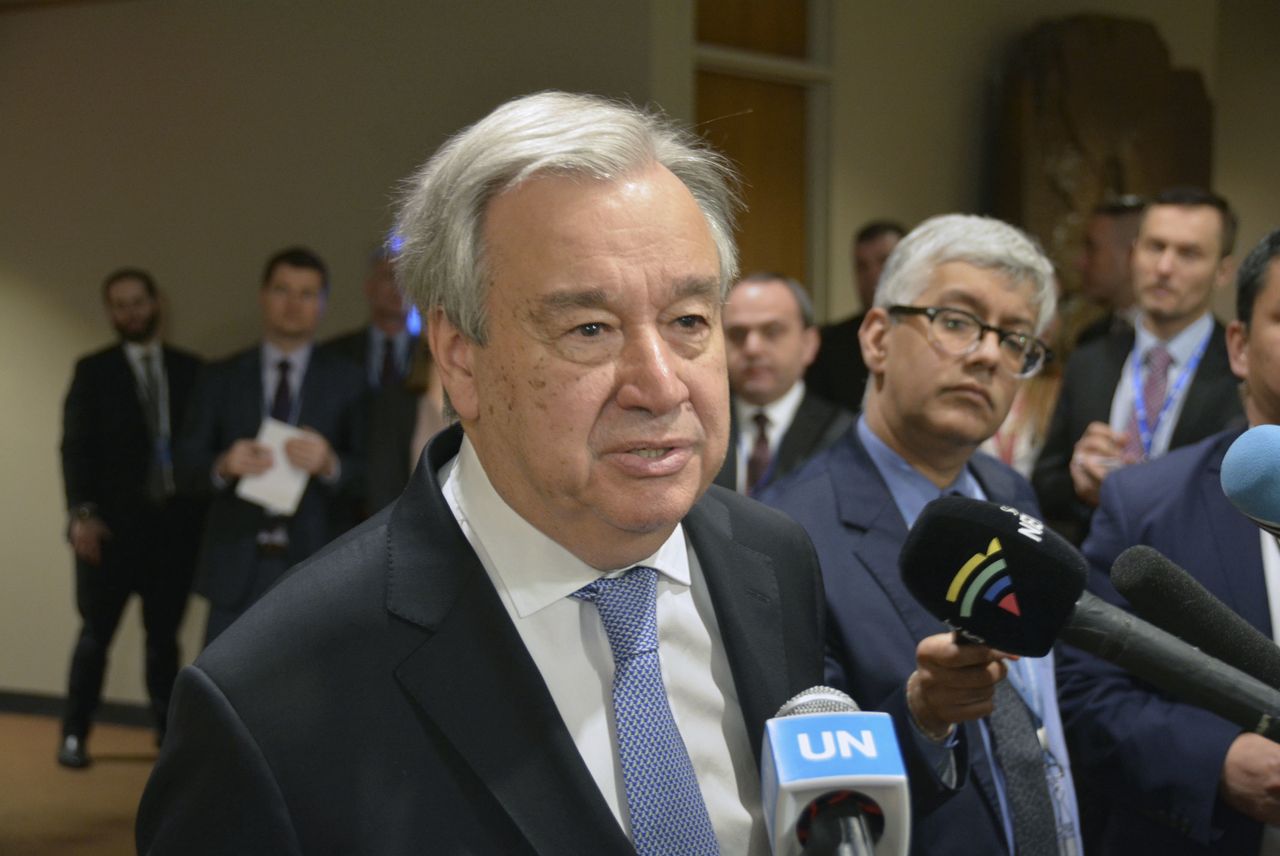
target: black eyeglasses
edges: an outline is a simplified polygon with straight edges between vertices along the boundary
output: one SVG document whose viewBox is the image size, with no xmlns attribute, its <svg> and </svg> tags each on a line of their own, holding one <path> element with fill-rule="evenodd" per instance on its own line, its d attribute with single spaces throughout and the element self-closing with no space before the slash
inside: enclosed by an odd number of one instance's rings
<svg viewBox="0 0 1280 856">
<path fill-rule="evenodd" d="M 929 338 L 945 351 L 957 356 L 968 355 L 978 348 L 987 331 L 996 334 L 1003 362 L 1014 376 L 1024 379 L 1033 376 L 1052 358 L 1052 353 L 1046 344 L 1034 336 L 989 325 L 970 312 L 948 307 L 924 307 L 896 305 L 888 307 L 889 315 L 921 315 L 929 319 Z"/>
</svg>

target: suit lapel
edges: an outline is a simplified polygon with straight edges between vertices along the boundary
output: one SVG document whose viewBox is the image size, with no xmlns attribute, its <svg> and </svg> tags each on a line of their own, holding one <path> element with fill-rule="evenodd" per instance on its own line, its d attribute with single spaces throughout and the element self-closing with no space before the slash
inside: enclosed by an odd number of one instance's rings
<svg viewBox="0 0 1280 856">
<path fill-rule="evenodd" d="M 738 432 L 736 409 L 731 400 L 730 409 L 730 431 L 726 459 L 714 479 L 714 483 L 736 493 L 737 487 Z"/>
<path fill-rule="evenodd" d="M 785 699 L 790 693 L 783 635 L 780 597 L 775 570 L 769 558 L 734 541 L 728 508 L 709 493 L 698 502 L 686 517 L 684 525 L 711 595 L 715 614 L 752 746 L 758 761 L 764 721 L 776 713 L 779 699 Z"/>
<path fill-rule="evenodd" d="M 1086 381 L 1085 389 L 1089 397 L 1085 424 L 1092 421 L 1109 422 L 1114 395 L 1119 384 L 1127 380 L 1123 377 L 1124 365 L 1134 345 L 1135 335 L 1131 330 L 1124 333 L 1105 337 L 1102 341 L 1101 363 L 1099 373 Z"/>
<path fill-rule="evenodd" d="M 1259 530 L 1249 519 L 1235 509 L 1224 496 L 1220 480 L 1221 463 L 1229 446 L 1240 435 L 1236 431 L 1220 439 L 1201 475 L 1198 500 L 1210 533 L 1212 547 L 1205 552 L 1202 566 L 1196 569 L 1201 573 L 1211 572 L 1216 576 L 1205 585 L 1226 604 L 1269 638 L 1273 636 L 1268 594 L 1263 569 Z M 1229 562 L 1232 571 L 1223 566 Z"/>
<path fill-rule="evenodd" d="M 131 422 L 135 423 L 139 431 L 147 431 L 147 418 L 143 408 L 138 383 L 125 351 L 123 344 L 118 344 L 113 351 L 113 356 L 110 362 L 110 379 L 108 388 L 113 387 L 121 391 L 121 398 L 126 400 L 122 405 L 129 416 Z"/>
<path fill-rule="evenodd" d="M 826 408 L 806 392 L 787 431 L 781 441 L 776 458 L 771 467 L 770 481 L 774 481 L 788 473 L 804 460 L 806 453 L 816 445 L 821 437 L 825 427 Z"/>
<path fill-rule="evenodd" d="M 1222 413 L 1216 409 L 1203 406 L 1203 402 L 1214 399 L 1215 386 L 1234 383 L 1225 344 L 1225 331 L 1215 319 L 1207 347 L 1201 362 L 1187 389 L 1185 399 L 1170 438 L 1170 448 L 1177 448 L 1203 438 L 1220 429 L 1224 422 Z"/>
<path fill-rule="evenodd" d="M 597 853 L 634 852 L 581 758 L 538 671 L 485 572 L 450 512 L 436 479 L 437 470 L 456 453 L 463 435 L 456 425 L 435 438 L 405 492 L 392 511 L 389 526 L 388 611 L 425 630 L 425 643 L 395 669 L 403 688 L 539 853 L 565 853 L 571 842 L 591 841 Z"/>
</svg>

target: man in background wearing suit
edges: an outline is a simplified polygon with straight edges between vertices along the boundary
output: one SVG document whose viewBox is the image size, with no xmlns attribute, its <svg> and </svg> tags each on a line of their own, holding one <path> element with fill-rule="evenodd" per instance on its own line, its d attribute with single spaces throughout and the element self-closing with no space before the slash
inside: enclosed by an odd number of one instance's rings
<svg viewBox="0 0 1280 856">
<path fill-rule="evenodd" d="M 844 438 L 760 496 L 805 526 L 818 551 L 827 595 L 827 681 L 846 691 L 864 708 L 899 712 L 900 741 L 947 740 L 947 723 L 965 719 L 971 774 L 952 799 L 933 812 L 913 811 L 912 853 L 922 856 L 993 856 L 997 854 L 1079 854 L 1079 826 L 1055 693 L 1053 657 L 1012 659 L 993 703 L 938 712 L 921 694 L 928 671 L 916 668 L 922 647 L 957 648 L 953 635 L 908 592 L 899 573 L 899 555 L 909 530 L 928 501 L 951 493 L 1008 504 L 1036 515 L 1032 487 L 1011 468 L 976 450 L 1003 422 L 1020 382 L 1042 368 L 1048 348 L 1037 337 L 1054 315 L 1055 293 L 1051 264 L 1034 243 L 1012 226 L 987 218 L 951 214 L 927 220 L 904 238 L 890 257 L 860 336 L 871 379 L 863 414 Z M 963 646 L 987 654 L 993 674 L 982 674 L 983 682 L 1005 674 L 1001 655 L 981 646 Z"/>
<path fill-rule="evenodd" d="M 1087 531 L 1103 478 L 1117 467 L 1150 459 L 1219 431 L 1242 412 L 1234 378 L 1230 373 L 1223 329 L 1209 310 L 1214 291 L 1231 280 L 1236 218 L 1224 198 L 1197 188 L 1173 188 L 1155 196 L 1143 215 L 1132 255 L 1133 288 L 1140 311 L 1135 331 L 1108 334 L 1076 350 L 1066 366 L 1060 396 L 1032 480 L 1046 516 L 1066 536 L 1079 542 Z"/>
<path fill-rule="evenodd" d="M 1108 815 L 1100 830 L 1099 855 L 1158 852 L 1172 856 L 1274 853 L 1280 840 L 1280 747 L 1215 715 L 1169 697 L 1114 666 L 1069 646 L 1063 646 L 1059 670 L 1063 717 L 1082 786 L 1098 796 Z M 1090 566 L 1090 590 L 1116 605 L 1126 605 L 1109 581 L 1109 570 L 1120 552 L 1136 544 L 1150 545 L 1185 569 L 1215 596 L 1269 638 L 1275 638 L 1280 593 L 1272 573 L 1280 570 L 1280 554 L 1275 537 L 1264 532 L 1231 505 L 1221 487 L 1221 464 L 1228 449 L 1243 431 L 1239 425 L 1145 465 L 1127 468 L 1108 477 L 1101 487 L 1101 502 L 1083 549 Z M 1243 381 L 1244 407 L 1249 426 L 1280 423 L 1280 232 L 1268 234 L 1241 265 L 1237 289 L 1237 318 L 1226 330 L 1232 372 Z"/>
<path fill-rule="evenodd" d="M 1099 204 L 1092 211 L 1086 224 L 1081 251 L 1076 265 L 1080 278 L 1080 295 L 1103 310 L 1103 315 L 1080 331 L 1075 338 L 1076 348 L 1111 333 L 1131 333 L 1137 312 L 1132 283 L 1131 255 L 1146 203 L 1137 196 L 1122 196 Z"/>
<path fill-rule="evenodd" d="M 364 483 L 364 423 L 361 405 L 365 387 L 360 369 L 343 359 L 312 346 L 324 310 L 328 291 L 327 268 L 311 251 L 293 247 L 271 257 L 265 266 L 259 296 L 263 327 L 262 343 L 208 367 L 197 387 L 175 454 L 179 482 L 212 497 L 199 557 L 196 590 L 211 602 L 205 644 L 215 638 L 291 566 L 309 556 L 350 526 L 351 494 L 358 494 Z M 277 515 L 236 495 L 240 478 L 267 472 L 274 463 L 271 449 L 256 439 L 265 416 L 298 427 L 301 432 L 283 445 L 289 464 L 307 473 L 308 481 L 296 511 L 290 516 Z"/>
<path fill-rule="evenodd" d="M 179 677 L 171 737 L 143 797 L 138 824 L 140 851 L 154 853 L 241 853 L 766 854 L 758 766 L 763 724 L 786 699 L 821 679 L 821 587 L 813 550 L 798 526 L 772 510 L 710 484 L 726 453 L 729 409 L 720 304 L 736 269 L 728 167 L 694 137 L 657 116 L 593 96 L 543 93 L 511 101 L 452 139 L 416 174 L 399 216 L 399 278 L 426 312 L 429 342 L 459 424 L 435 437 L 409 486 L 396 502 L 290 575 Z"/>
<path fill-rule="evenodd" d="M 66 400 L 61 455 L 70 522 L 67 530 L 76 563 L 76 604 L 83 623 L 72 657 L 58 763 L 78 769 L 90 764 L 85 742 L 100 698 L 108 650 L 130 594 L 140 595 L 146 639 L 146 683 L 159 736 L 163 737 L 171 692 L 180 661 L 176 636 L 189 597 L 200 518 L 198 502 L 175 494 L 171 453 L 172 432 L 182 420 L 199 365 L 198 357 L 163 344 L 159 335 L 160 307 L 154 279 L 145 271 L 128 267 L 106 277 L 102 289 L 106 312 L 121 342 L 79 360 Z"/>
<path fill-rule="evenodd" d="M 871 306 L 881 273 L 890 254 L 906 231 L 900 224 L 887 220 L 878 220 L 863 224 L 854 235 L 851 252 L 855 283 L 861 309 L 856 315 L 838 322 L 825 325 L 820 330 L 821 345 L 816 357 L 806 372 L 805 379 L 811 391 L 853 412 L 861 411 L 868 375 L 859 343 L 858 332 L 867 311 Z"/>
<path fill-rule="evenodd" d="M 404 386 L 419 338 L 408 329 L 409 302 L 395 282 L 393 262 L 385 249 L 380 249 L 372 258 L 362 289 L 369 307 L 369 323 L 362 328 L 328 341 L 321 346 L 360 367 L 368 387 L 366 402 L 368 449 L 363 507 L 358 515 L 362 518 L 384 507 L 403 490 L 410 474 L 409 451 L 417 418 L 419 395 Z"/>
<path fill-rule="evenodd" d="M 723 311 L 732 406 L 729 454 L 714 483 L 750 495 L 795 469 L 812 455 L 833 443 L 854 421 L 851 413 L 808 391 L 801 376 L 819 348 L 811 300 L 799 281 L 777 274 L 757 273 L 740 280 L 731 290 Z"/>
</svg>

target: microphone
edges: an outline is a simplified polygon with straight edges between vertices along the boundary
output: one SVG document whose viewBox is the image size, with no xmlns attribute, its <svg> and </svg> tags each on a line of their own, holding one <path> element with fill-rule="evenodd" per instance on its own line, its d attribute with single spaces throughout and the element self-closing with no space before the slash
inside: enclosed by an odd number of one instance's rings
<svg viewBox="0 0 1280 856">
<path fill-rule="evenodd" d="M 1011 507 L 960 497 L 944 497 L 927 504 L 907 537 L 899 562 L 906 587 L 933 615 L 973 640 L 1010 653 L 1031 656 L 1046 656 L 1056 637 L 1105 659 L 1173 696 L 1225 718 L 1243 728 L 1280 743 L 1280 692 L 1084 590 L 1086 561 L 1071 545 L 1036 519 Z"/>
<path fill-rule="evenodd" d="M 1280 538 L 1280 425 L 1260 425 L 1246 431 L 1232 443 L 1223 459 L 1220 476 L 1223 491 L 1234 506 L 1262 529 Z"/>
<path fill-rule="evenodd" d="M 1125 550 L 1116 558 L 1110 573 L 1112 583 L 1143 617 L 1214 657 L 1256 678 L 1271 687 L 1280 688 L 1280 647 L 1215 597 L 1188 572 L 1151 547 L 1140 545 Z"/>
<path fill-rule="evenodd" d="M 890 714 L 863 711 L 842 691 L 817 685 L 791 698 L 765 725 L 762 754 L 762 801 L 772 851 L 776 856 L 868 854 L 879 856 L 906 856 L 909 850 L 910 802 L 905 769 Z"/>
</svg>

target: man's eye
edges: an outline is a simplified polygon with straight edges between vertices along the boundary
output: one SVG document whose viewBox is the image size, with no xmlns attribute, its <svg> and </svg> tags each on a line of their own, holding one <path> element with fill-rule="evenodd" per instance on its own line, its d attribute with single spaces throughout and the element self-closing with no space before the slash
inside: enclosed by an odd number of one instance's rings
<svg viewBox="0 0 1280 856">
<path fill-rule="evenodd" d="M 693 330 L 708 324 L 707 319 L 700 315 L 686 315 L 678 317 L 675 323 L 683 328 Z"/>
<path fill-rule="evenodd" d="M 589 322 L 591 323 L 581 324 L 574 328 L 574 331 L 586 338 L 594 338 L 599 336 L 605 332 L 606 328 L 605 324 L 598 322 Z"/>
</svg>

